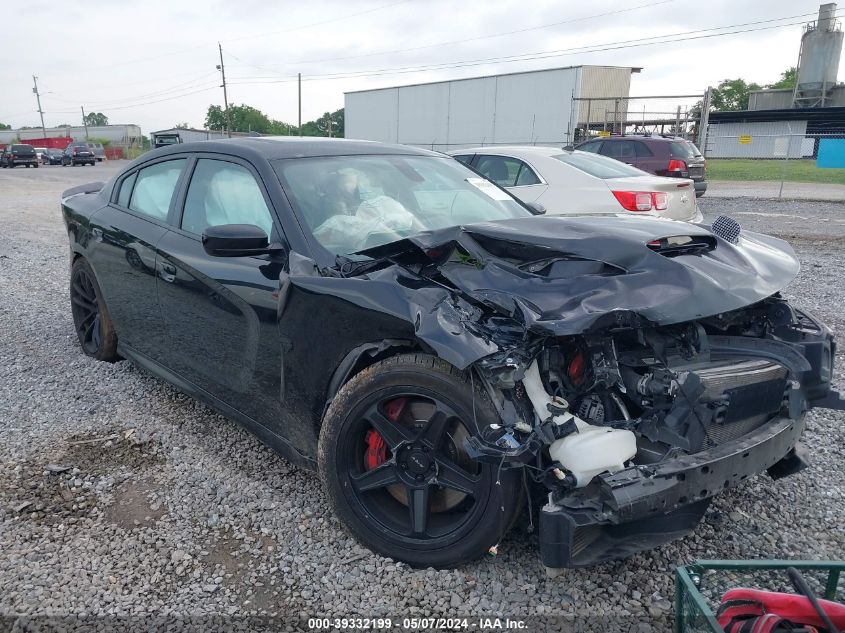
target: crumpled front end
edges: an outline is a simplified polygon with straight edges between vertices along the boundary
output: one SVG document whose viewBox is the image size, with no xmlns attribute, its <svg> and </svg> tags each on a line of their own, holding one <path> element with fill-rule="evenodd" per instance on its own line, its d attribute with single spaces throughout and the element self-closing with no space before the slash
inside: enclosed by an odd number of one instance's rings
<svg viewBox="0 0 845 633">
<path fill-rule="evenodd" d="M 359 286 L 346 290 L 351 279 L 337 279 L 335 290 L 360 306 L 384 312 L 411 323 L 422 346 L 479 379 L 498 411 L 501 421 L 464 440 L 469 456 L 502 469 L 522 469 L 546 498 L 540 510 L 541 556 L 547 567 L 582 566 L 623 557 L 681 536 L 697 524 L 714 495 L 764 471 L 777 478 L 801 470 L 805 461 L 799 444 L 805 411 L 829 392 L 835 348 L 832 332 L 811 315 L 794 308 L 777 293 L 798 274 L 798 261 L 788 245 L 778 239 L 738 231 L 724 238 L 702 227 L 653 219 L 613 218 L 592 224 L 589 219 L 557 217 L 492 223 L 425 234 L 362 252 L 375 262 L 366 274 L 368 293 Z"/>
<path fill-rule="evenodd" d="M 501 401 L 504 425 L 468 442 L 472 456 L 508 467 L 522 467 L 547 490 L 547 501 L 540 511 L 540 541 L 543 563 L 550 567 L 583 566 L 620 558 L 676 538 L 695 528 L 713 496 L 765 470 L 775 479 L 802 470 L 806 460 L 798 440 L 804 428 L 804 415 L 815 398 L 822 397 L 829 389 L 835 345 L 829 330 L 807 314 L 795 310 L 775 296 L 746 309 L 693 322 L 662 327 L 616 328 L 597 333 L 545 339 L 536 355 L 503 366 L 496 355 L 475 365 Z"/>
</svg>

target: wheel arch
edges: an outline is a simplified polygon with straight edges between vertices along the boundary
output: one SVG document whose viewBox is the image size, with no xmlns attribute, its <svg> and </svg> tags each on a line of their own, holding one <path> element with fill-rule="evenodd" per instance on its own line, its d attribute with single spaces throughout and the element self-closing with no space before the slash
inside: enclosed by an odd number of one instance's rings
<svg viewBox="0 0 845 633">
<path fill-rule="evenodd" d="M 332 401 L 343 386 L 357 374 L 381 360 L 406 353 L 421 352 L 431 353 L 427 346 L 417 340 L 407 339 L 385 339 L 383 340 L 364 343 L 350 350 L 335 369 L 328 384 L 326 399 L 316 430 L 318 434 L 328 408 Z"/>
</svg>

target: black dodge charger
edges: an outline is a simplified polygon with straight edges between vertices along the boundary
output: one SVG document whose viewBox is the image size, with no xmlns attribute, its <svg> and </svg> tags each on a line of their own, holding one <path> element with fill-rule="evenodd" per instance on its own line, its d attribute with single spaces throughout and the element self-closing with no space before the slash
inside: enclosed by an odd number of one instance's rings
<svg viewBox="0 0 845 633">
<path fill-rule="evenodd" d="M 247 138 L 176 145 L 147 153 L 110 180 L 65 191 L 61 206 L 70 241 L 72 314 L 82 350 L 100 361 L 130 360 L 242 424 L 291 462 L 319 472 L 334 511 L 358 538 L 375 551 L 420 566 L 453 566 L 482 555 L 501 540 L 520 511 L 539 514 L 541 556 L 546 566 L 579 566 L 622 557 L 680 536 L 696 526 L 714 495 L 766 470 L 775 478 L 795 473 L 805 464 L 800 441 L 806 411 L 829 392 L 834 346 L 831 330 L 778 295 L 800 270 L 796 257 L 784 241 L 745 231 L 727 217 L 707 227 L 629 214 L 603 217 L 537 217 L 511 195 L 451 158 L 419 149 L 348 140 Z"/>
</svg>

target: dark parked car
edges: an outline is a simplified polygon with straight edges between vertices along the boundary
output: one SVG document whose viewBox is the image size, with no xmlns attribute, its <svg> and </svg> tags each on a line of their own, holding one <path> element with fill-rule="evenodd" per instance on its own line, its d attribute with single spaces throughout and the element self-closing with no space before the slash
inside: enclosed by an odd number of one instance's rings
<svg viewBox="0 0 845 633">
<path fill-rule="evenodd" d="M 87 164 L 93 166 L 96 162 L 96 157 L 92 149 L 88 147 L 88 144 L 84 142 L 75 142 L 68 145 L 63 154 L 62 161 L 62 165 L 67 166 L 85 165 Z"/>
<path fill-rule="evenodd" d="M 656 175 L 692 179 L 697 197 L 703 196 L 707 188 L 706 173 L 706 161 L 695 144 L 682 138 L 654 136 L 613 136 L 588 141 L 575 147 L 580 150 L 597 153 L 608 156 L 634 166 L 642 170 Z"/>
<path fill-rule="evenodd" d="M 709 228 L 644 216 L 537 217 L 504 190 L 447 156 L 408 147 L 345 140 L 246 138 L 175 145 L 148 152 L 110 180 L 64 191 L 61 206 L 71 245 L 70 289 L 74 324 L 84 353 L 102 361 L 129 359 L 244 425 L 290 461 L 320 473 L 333 511 L 364 544 L 381 553 L 417 566 L 452 566 L 482 555 L 502 539 L 518 512 L 540 507 L 523 503 L 525 487 L 546 499 L 539 514 L 541 556 L 546 566 L 578 566 L 615 558 L 679 537 L 697 525 L 713 496 L 766 469 L 777 478 L 803 467 L 799 443 L 806 409 L 829 392 L 834 343 L 828 328 L 778 295 L 800 269 L 794 253 L 784 241 L 744 230 L 725 217 Z"/>
<path fill-rule="evenodd" d="M 36 152 L 32 145 L 24 144 L 12 144 L 5 149 L 0 156 L 0 166 L 12 168 L 21 165 L 28 167 L 38 167 L 39 165 Z"/>
<path fill-rule="evenodd" d="M 50 148 L 46 148 L 42 153 L 42 164 L 47 165 L 62 165 L 62 160 L 63 154 L 62 150 Z"/>
</svg>

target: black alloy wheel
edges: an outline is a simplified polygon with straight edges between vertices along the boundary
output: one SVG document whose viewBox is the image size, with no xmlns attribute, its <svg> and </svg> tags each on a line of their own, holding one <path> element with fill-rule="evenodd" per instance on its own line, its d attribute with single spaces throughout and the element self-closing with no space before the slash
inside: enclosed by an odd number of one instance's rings
<svg viewBox="0 0 845 633">
<path fill-rule="evenodd" d="M 71 273 L 71 284 L 70 291 L 72 314 L 77 335 L 85 354 L 95 359 L 111 362 L 119 358 L 116 351 L 117 339 L 111 319 L 103 301 L 100 289 L 93 272 L 86 260 L 80 258 L 74 262 Z"/>
<path fill-rule="evenodd" d="M 485 394 L 471 384 L 464 373 L 431 356 L 416 354 L 386 359 L 361 372 L 343 387 L 328 410 L 320 436 L 319 464 L 334 511 L 361 541 L 377 552 L 416 566 L 449 567 L 479 557 L 500 540 L 510 525 L 522 498 L 518 479 L 510 470 L 499 473 L 494 466 L 473 461 L 464 450 L 464 440 L 482 427 L 498 420 Z"/>
</svg>

